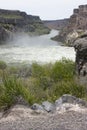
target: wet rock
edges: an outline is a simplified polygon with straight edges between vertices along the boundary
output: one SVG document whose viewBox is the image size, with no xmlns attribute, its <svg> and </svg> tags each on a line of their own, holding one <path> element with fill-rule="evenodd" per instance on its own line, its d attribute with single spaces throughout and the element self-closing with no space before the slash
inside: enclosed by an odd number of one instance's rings
<svg viewBox="0 0 87 130">
<path fill-rule="evenodd" d="M 62 97 L 55 101 L 55 104 L 57 107 L 63 104 L 64 103 L 69 103 L 74 104 L 75 103 L 77 98 L 73 96 L 66 94 L 62 96 Z"/>
<path fill-rule="evenodd" d="M 76 9 L 73 10 L 73 14 L 70 16 L 69 21 L 67 26 L 62 29 L 57 37 L 58 40 L 64 43 L 66 43 L 66 45 L 71 46 L 73 46 L 73 42 L 75 39 L 76 38 L 82 34 L 82 33 L 86 31 L 84 30 L 87 30 L 87 5 L 82 5 L 80 6 Z"/>
</svg>

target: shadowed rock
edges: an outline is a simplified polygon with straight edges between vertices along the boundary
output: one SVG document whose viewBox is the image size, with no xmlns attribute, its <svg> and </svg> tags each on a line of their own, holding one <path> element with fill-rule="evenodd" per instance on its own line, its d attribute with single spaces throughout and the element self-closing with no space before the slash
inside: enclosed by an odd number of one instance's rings
<svg viewBox="0 0 87 130">
<path fill-rule="evenodd" d="M 55 109 L 56 111 L 56 109 L 55 105 L 47 101 L 43 101 L 45 102 L 42 102 L 42 105 L 44 109 L 48 112 L 53 112 Z"/>
<path fill-rule="evenodd" d="M 78 75 L 84 77 L 86 77 L 87 75 L 87 36 L 85 35 L 84 35 L 80 37 L 74 42 L 74 46 L 76 53 L 76 70 Z"/>
<path fill-rule="evenodd" d="M 77 104 L 81 106 L 87 107 L 87 102 L 81 99 L 74 97 L 76 96 L 72 96 L 70 95 L 66 94 L 62 96 L 62 97 L 55 101 L 55 103 L 56 107 L 60 107 L 61 105 L 65 103 L 72 104 L 76 105 Z"/>
<path fill-rule="evenodd" d="M 36 103 L 34 103 L 31 107 L 31 109 L 35 110 L 39 110 L 44 111 L 44 108 L 40 105 Z"/>
</svg>

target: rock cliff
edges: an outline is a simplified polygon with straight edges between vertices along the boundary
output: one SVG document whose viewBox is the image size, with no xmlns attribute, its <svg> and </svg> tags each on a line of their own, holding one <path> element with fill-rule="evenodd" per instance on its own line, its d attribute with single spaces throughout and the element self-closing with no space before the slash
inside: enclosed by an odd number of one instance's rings
<svg viewBox="0 0 87 130">
<path fill-rule="evenodd" d="M 74 41 L 74 46 L 76 53 L 76 71 L 77 73 L 80 77 L 80 82 L 87 84 L 87 35 L 84 35 L 80 37 Z"/>
<path fill-rule="evenodd" d="M 69 20 L 69 22 L 67 26 L 61 30 L 59 36 L 57 36 L 57 40 L 64 42 L 68 45 L 73 46 L 73 42 L 74 40 L 85 32 L 87 31 L 87 5 L 81 5 L 77 8 L 79 9 L 74 9 L 73 14 L 73 16 L 72 14 Z"/>
<path fill-rule="evenodd" d="M 67 26 L 69 19 L 63 19 L 59 20 L 53 20 L 47 21 L 43 21 L 44 25 L 51 29 L 55 29 L 59 30 L 65 27 L 66 26 Z"/>
<path fill-rule="evenodd" d="M 34 105 L 34 110 L 30 109 L 30 107 L 19 104 L 17 104 L 13 106 L 8 110 L 0 113 L 0 130 L 86 130 L 87 128 L 87 102 L 81 99 L 79 99 L 73 96 L 69 95 L 64 95 L 61 97 L 55 102 L 56 108 L 54 111 L 55 112 L 48 112 L 45 110 L 43 110 L 43 107 L 37 104 Z M 45 109 L 50 108 L 51 108 L 51 103 L 50 103 L 47 104 L 49 105 L 45 104 Z"/>
<path fill-rule="evenodd" d="M 40 34 L 49 33 L 49 29 L 46 27 L 44 25 L 40 18 L 37 16 L 28 15 L 24 12 L 23 12 L 16 10 L 6 10 L 0 9 L 0 41 L 5 41 L 10 38 L 11 39 L 14 33 L 19 32 L 27 32 L 25 33 L 31 32 L 35 34 Z"/>
</svg>

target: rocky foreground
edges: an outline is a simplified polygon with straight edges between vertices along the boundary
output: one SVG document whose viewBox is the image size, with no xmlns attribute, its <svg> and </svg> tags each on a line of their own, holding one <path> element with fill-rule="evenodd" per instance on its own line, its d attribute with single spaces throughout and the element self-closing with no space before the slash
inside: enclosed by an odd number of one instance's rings
<svg viewBox="0 0 87 130">
<path fill-rule="evenodd" d="M 54 104 L 49 103 L 44 105 L 39 105 L 39 104 L 35 106 L 30 108 L 30 107 L 18 104 L 17 104 L 14 106 L 9 110 L 1 113 L 0 116 L 0 130 L 86 130 L 87 128 L 87 102 L 77 98 L 73 96 L 67 95 L 63 95 L 60 99 L 56 100 Z M 53 106 L 57 109 L 53 109 L 52 107 Z M 41 107 L 44 109 L 43 111 L 41 108 Z M 49 110 L 51 111 L 48 111 Z"/>
<path fill-rule="evenodd" d="M 68 25 L 69 19 L 63 19 L 59 20 L 52 20 L 46 21 L 48 20 L 44 21 L 43 20 L 44 25 L 49 28 L 52 29 L 60 30 Z"/>
</svg>

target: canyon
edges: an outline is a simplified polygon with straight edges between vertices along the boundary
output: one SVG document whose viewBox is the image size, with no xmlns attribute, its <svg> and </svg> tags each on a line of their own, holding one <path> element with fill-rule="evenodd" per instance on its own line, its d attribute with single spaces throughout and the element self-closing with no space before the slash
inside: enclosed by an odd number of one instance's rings
<svg viewBox="0 0 87 130">
<path fill-rule="evenodd" d="M 28 15 L 24 12 L 22 12 L 18 10 L 8 10 L 0 9 L 0 43 L 4 42 L 9 39 L 11 40 L 13 38 L 15 33 L 25 33 L 29 34 L 28 33 L 36 35 L 40 35 L 43 34 L 48 33 L 50 32 L 50 28 L 49 30 L 47 27 L 45 27 L 43 23 L 39 17 L 40 16 L 36 16 Z"/>
<path fill-rule="evenodd" d="M 67 26 L 67 25 L 69 21 L 69 19 L 63 19 L 59 20 L 49 20 L 43 21 L 44 25 L 51 29 L 53 29 L 60 30 L 66 26 Z"/>
</svg>

